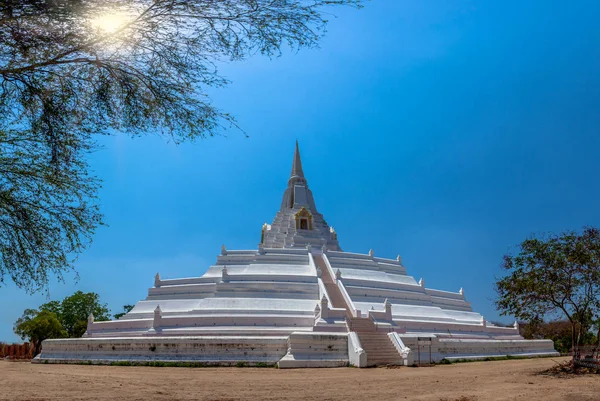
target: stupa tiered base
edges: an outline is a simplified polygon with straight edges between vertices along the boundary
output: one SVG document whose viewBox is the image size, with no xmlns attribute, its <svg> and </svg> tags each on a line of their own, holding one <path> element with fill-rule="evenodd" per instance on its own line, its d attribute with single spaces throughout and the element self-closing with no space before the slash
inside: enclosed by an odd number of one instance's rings
<svg viewBox="0 0 600 401">
<path fill-rule="evenodd" d="M 146 299 L 138 302 L 132 311 L 116 321 L 97 322 L 90 316 L 86 333 L 82 339 L 44 340 L 41 354 L 33 361 L 50 363 L 175 362 L 214 365 L 277 365 L 281 368 L 357 366 L 361 367 L 386 364 L 407 365 L 445 359 L 480 359 L 489 357 L 558 355 L 551 340 L 523 340 L 517 327 L 498 327 L 488 323 L 479 313 L 473 312 L 462 291 L 450 292 L 426 288 L 423 279 L 418 282 L 406 272 L 400 258 L 390 259 L 376 257 L 372 251 L 367 254 L 348 253 L 341 250 L 334 230 L 317 211 L 314 200 L 303 173 L 297 143 L 292 172 L 280 209 L 271 225 L 264 224 L 258 250 L 240 251 L 223 249 L 216 262 L 201 278 L 163 279 L 157 274 Z"/>
</svg>

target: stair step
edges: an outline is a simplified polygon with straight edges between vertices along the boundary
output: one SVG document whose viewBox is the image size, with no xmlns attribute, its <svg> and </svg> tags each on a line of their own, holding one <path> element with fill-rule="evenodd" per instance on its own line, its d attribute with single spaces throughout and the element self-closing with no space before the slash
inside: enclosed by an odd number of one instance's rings
<svg viewBox="0 0 600 401">
<path fill-rule="evenodd" d="M 363 348 L 365 351 L 373 353 L 377 353 L 388 354 L 393 351 L 394 353 L 398 353 L 397 352 L 395 348 L 381 349 L 371 349 L 371 350 Z"/>
<path fill-rule="evenodd" d="M 367 361 L 367 365 L 375 365 L 394 364 L 402 364 L 402 361 L 396 360 L 385 359 L 371 360 L 368 359 Z"/>
<path fill-rule="evenodd" d="M 364 350 L 368 352 L 375 353 L 383 353 L 388 354 L 391 352 L 397 353 L 397 351 L 395 348 L 383 349 L 374 349 L 368 350 L 370 349 L 366 348 L 363 347 Z"/>
<path fill-rule="evenodd" d="M 391 354 L 376 354 L 374 355 L 367 353 L 367 359 L 369 360 L 390 359 L 400 359 L 400 356 L 396 354 L 397 355 Z"/>
<path fill-rule="evenodd" d="M 379 344 L 387 344 L 391 341 L 387 340 L 365 340 L 361 339 L 361 345 L 362 343 Z"/>
<path fill-rule="evenodd" d="M 370 359 L 400 359 L 400 356 L 396 353 L 382 353 L 376 354 L 368 353 L 367 351 L 367 358 Z"/>
<path fill-rule="evenodd" d="M 364 321 L 358 324 L 353 323 L 351 327 L 358 333 L 362 348 L 367 352 L 367 364 L 370 366 L 385 365 L 402 365 L 402 359 L 386 333 L 377 332 L 375 326 L 371 320 L 370 322 Z"/>
<path fill-rule="evenodd" d="M 367 355 L 398 355 L 398 353 L 395 349 L 393 350 L 377 351 L 365 349 L 365 350 L 367 353 Z"/>
<path fill-rule="evenodd" d="M 382 360 L 391 361 L 399 361 L 400 359 L 400 357 L 397 358 L 389 355 L 369 355 L 367 352 L 367 361 L 384 361 Z"/>
<path fill-rule="evenodd" d="M 387 340 L 391 339 L 386 335 L 388 334 L 378 333 L 359 333 L 358 336 L 361 337 L 361 336 L 367 339 L 374 340 L 382 339 L 383 340 Z"/>
</svg>

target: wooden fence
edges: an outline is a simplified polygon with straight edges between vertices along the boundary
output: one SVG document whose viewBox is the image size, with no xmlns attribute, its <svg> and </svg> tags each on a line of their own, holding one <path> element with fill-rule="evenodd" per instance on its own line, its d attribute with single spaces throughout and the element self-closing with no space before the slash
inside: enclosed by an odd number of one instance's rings
<svg viewBox="0 0 600 401">
<path fill-rule="evenodd" d="M 0 343 L 0 360 L 5 358 L 10 359 L 25 359 L 25 360 L 33 358 L 34 347 L 29 343 L 19 344 L 8 344 Z"/>
</svg>

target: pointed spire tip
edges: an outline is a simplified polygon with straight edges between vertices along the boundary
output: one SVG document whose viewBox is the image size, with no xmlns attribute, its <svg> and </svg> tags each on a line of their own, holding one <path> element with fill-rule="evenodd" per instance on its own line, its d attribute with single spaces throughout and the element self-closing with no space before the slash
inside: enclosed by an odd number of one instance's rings
<svg viewBox="0 0 600 401">
<path fill-rule="evenodd" d="M 304 174 L 303 172 L 299 149 L 298 140 L 296 140 L 295 152 L 294 155 L 292 169 L 291 174 L 291 178 L 296 177 L 304 178 Z"/>
</svg>

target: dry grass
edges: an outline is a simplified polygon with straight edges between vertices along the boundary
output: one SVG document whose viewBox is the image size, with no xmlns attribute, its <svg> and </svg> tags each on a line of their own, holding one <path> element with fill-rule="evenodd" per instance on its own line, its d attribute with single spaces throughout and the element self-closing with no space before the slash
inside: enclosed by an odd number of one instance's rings
<svg viewBox="0 0 600 401">
<path fill-rule="evenodd" d="M 548 369 L 543 370 L 538 373 L 541 375 L 552 376 L 557 377 L 568 378 L 585 375 L 600 375 L 600 369 L 596 369 L 584 367 L 574 367 L 573 363 L 569 360 L 556 364 Z"/>
<path fill-rule="evenodd" d="M 279 370 L 274 368 L 174 368 L 35 364 L 0 362 L 0 400 L 22 401 L 29 400 L 83 400 L 87 401 L 122 400 L 180 400 L 225 401 L 257 400 L 264 401 L 305 400 L 311 401 L 356 400 L 378 401 L 399 400 L 450 401 L 542 400 L 547 401 L 598 401 L 600 392 L 600 381 L 597 376 L 589 375 L 575 376 L 569 379 L 539 374 L 542 370 L 548 369 L 569 358 L 540 359 L 479 362 L 438 366 L 428 368 L 372 369 L 358 369 L 354 368 Z"/>
</svg>

